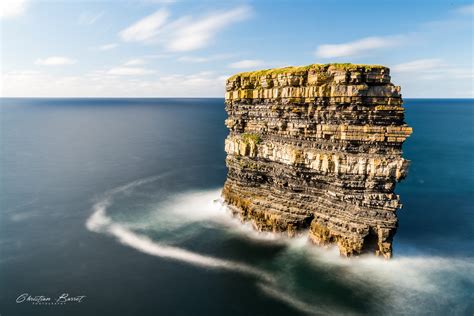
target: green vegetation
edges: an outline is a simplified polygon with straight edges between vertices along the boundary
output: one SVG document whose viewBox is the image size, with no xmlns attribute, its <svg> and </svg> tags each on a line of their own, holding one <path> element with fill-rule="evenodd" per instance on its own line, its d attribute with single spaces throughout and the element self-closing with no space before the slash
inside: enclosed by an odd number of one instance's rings
<svg viewBox="0 0 474 316">
<path fill-rule="evenodd" d="M 330 78 L 329 77 L 329 76 L 327 72 L 320 72 L 322 73 L 318 74 L 319 81 L 325 81 Z"/>
<path fill-rule="evenodd" d="M 244 142 L 248 143 L 259 144 L 261 141 L 261 139 L 259 135 L 250 133 L 245 133 L 241 135 L 241 136 L 244 141 Z"/>
<path fill-rule="evenodd" d="M 305 66 L 290 66 L 282 68 L 277 68 L 260 70 L 249 72 L 244 72 L 233 75 L 227 80 L 234 80 L 237 76 L 250 78 L 255 77 L 260 77 L 269 75 L 288 74 L 297 74 L 307 72 L 311 70 L 314 70 L 318 72 L 326 71 L 330 66 L 334 67 L 339 70 L 351 70 L 364 69 L 369 71 L 375 69 L 379 69 L 386 68 L 385 66 L 377 65 L 356 64 L 346 63 L 329 63 L 327 64 L 312 64 Z"/>
</svg>

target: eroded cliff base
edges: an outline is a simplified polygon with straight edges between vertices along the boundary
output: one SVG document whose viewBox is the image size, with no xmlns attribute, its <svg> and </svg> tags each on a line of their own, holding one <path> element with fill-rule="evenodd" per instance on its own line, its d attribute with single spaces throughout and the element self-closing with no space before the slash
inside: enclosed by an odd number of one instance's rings
<svg viewBox="0 0 474 316">
<path fill-rule="evenodd" d="M 411 128 L 405 124 L 400 88 L 390 83 L 389 68 L 379 66 L 340 64 L 298 66 L 238 74 L 228 79 L 226 96 L 227 126 L 230 131 L 226 144 L 228 175 L 222 194 L 234 214 L 243 220 L 252 222 L 255 228 L 262 231 L 287 232 L 290 237 L 305 229 L 309 229 L 309 239 L 319 245 L 337 244 L 342 255 L 348 256 L 370 253 L 390 258 L 392 251 L 392 240 L 397 227 L 396 211 L 400 206 L 399 197 L 393 193 L 397 182 L 405 176 L 409 162 L 402 157 L 402 143 L 411 133 Z"/>
</svg>

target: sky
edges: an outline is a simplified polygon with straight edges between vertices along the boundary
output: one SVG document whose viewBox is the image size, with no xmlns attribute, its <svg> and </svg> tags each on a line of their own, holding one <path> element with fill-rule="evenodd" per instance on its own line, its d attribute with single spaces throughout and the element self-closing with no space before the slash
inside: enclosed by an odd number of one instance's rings
<svg viewBox="0 0 474 316">
<path fill-rule="evenodd" d="M 401 86 L 403 96 L 410 98 L 474 98 L 473 49 L 474 5 L 472 1 L 406 0 L 392 1 L 310 0 L 214 1 L 169 0 L 67 1 L 1 0 L 0 5 L 0 96 L 7 97 L 223 97 L 226 78 L 237 72 L 294 65 L 337 62 L 380 64 L 391 68 L 392 82 Z"/>
</svg>

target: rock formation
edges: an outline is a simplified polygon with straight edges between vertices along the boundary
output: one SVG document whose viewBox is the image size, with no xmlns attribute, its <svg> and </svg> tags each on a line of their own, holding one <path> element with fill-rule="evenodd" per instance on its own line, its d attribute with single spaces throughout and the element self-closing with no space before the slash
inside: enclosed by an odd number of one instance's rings
<svg viewBox="0 0 474 316">
<path fill-rule="evenodd" d="M 395 183 L 406 176 L 408 161 L 402 157 L 402 144 L 413 130 L 405 124 L 400 88 L 390 82 L 389 69 L 382 66 L 343 64 L 314 65 L 242 73 L 229 77 L 226 86 L 226 110 L 228 114 L 226 124 L 230 131 L 225 143 L 228 176 L 223 190 L 223 196 L 233 213 L 243 220 L 251 221 L 256 229 L 263 231 L 286 232 L 291 236 L 309 229 L 309 239 L 318 245 L 338 244 L 341 255 L 350 256 L 370 252 L 387 258 L 391 258 L 393 237 L 397 227 L 396 210 L 400 207 L 399 196 L 394 194 Z"/>
</svg>

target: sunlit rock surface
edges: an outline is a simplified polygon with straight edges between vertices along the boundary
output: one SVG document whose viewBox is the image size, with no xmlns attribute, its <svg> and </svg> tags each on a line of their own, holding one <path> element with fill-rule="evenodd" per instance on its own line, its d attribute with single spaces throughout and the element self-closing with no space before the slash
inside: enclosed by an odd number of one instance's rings
<svg viewBox="0 0 474 316">
<path fill-rule="evenodd" d="M 330 64 L 274 69 L 237 74 L 227 79 L 226 94 L 227 127 L 231 130 L 225 142 L 227 157 L 228 175 L 223 191 L 224 198 L 234 214 L 246 221 L 251 221 L 257 230 L 289 233 L 291 237 L 304 229 L 309 229 L 309 238 L 318 245 L 338 244 L 341 255 L 350 256 L 370 252 L 390 259 L 392 251 L 392 240 L 397 228 L 396 210 L 401 207 L 398 196 L 394 194 L 395 183 L 406 176 L 408 161 L 402 157 L 402 144 L 413 130 L 405 124 L 400 88 L 390 82 L 389 69 L 382 66 L 341 64 Z"/>
</svg>

